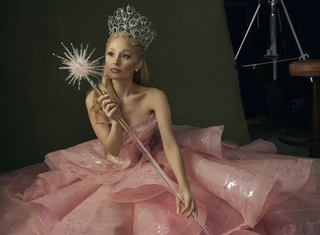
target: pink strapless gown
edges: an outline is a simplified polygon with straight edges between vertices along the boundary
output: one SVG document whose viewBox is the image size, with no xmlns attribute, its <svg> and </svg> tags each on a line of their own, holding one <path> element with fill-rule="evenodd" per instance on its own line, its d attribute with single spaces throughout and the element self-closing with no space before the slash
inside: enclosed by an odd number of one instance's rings
<svg viewBox="0 0 320 235">
<path fill-rule="evenodd" d="M 175 198 L 151 165 L 141 154 L 129 137 L 125 136 L 119 157 L 114 157 L 107 152 L 98 140 L 89 141 L 67 149 L 48 154 L 44 163 L 40 163 L 0 175 L 0 235 L 42 235 L 151 235 L 155 234 L 186 235 L 204 234 L 192 217 L 187 220 L 182 216 L 176 214 Z M 223 126 L 200 129 L 187 126 L 174 126 L 174 132 L 182 153 L 193 193 L 197 200 L 200 218 L 214 235 L 223 234 L 241 235 L 245 234 L 276 235 L 320 235 L 320 170 L 319 159 L 299 158 L 289 156 L 277 155 L 275 146 L 269 142 L 258 140 L 241 147 L 231 143 L 221 141 Z M 155 115 L 135 121 L 131 128 L 171 179 L 176 182 L 163 150 Z"/>
</svg>

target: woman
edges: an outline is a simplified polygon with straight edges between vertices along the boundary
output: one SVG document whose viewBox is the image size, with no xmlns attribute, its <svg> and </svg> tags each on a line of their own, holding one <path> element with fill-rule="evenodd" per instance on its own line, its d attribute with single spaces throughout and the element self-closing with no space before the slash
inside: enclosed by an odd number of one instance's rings
<svg viewBox="0 0 320 235">
<path fill-rule="evenodd" d="M 104 74 L 100 88 L 107 94 L 98 98 L 96 91 L 91 91 L 86 99 L 86 103 L 91 123 L 96 135 L 109 153 L 114 156 L 119 156 L 122 144 L 123 134 L 122 126 L 114 119 L 114 115 L 117 111 L 127 123 L 134 123 L 135 121 L 145 117 L 149 117 L 154 113 L 156 117 L 158 125 L 160 131 L 165 152 L 179 184 L 179 190 L 185 201 L 185 206 L 181 213 L 182 214 L 188 211 L 187 218 L 194 213 L 197 217 L 197 208 L 194 197 L 191 192 L 188 180 L 185 172 L 183 160 L 178 146 L 173 135 L 169 104 L 164 93 L 157 89 L 153 88 L 148 88 L 144 86 L 148 79 L 147 67 L 144 60 L 145 56 L 145 47 L 140 41 L 120 31 L 111 35 L 106 46 L 106 54 Z M 177 214 L 180 210 L 181 203 L 177 197 Z M 115 94 L 113 100 L 108 94 Z M 118 99 L 119 107 L 115 101 L 115 98 Z"/>
<path fill-rule="evenodd" d="M 298 234 L 319 235 L 320 219 L 320 160 L 278 155 L 273 144 L 262 140 L 258 140 L 241 147 L 231 143 L 221 142 L 223 126 L 211 127 L 202 129 L 186 127 L 172 126 L 168 102 L 163 92 L 153 88 L 143 87 L 147 80 L 147 69 L 144 59 L 145 49 L 149 46 L 155 35 L 144 18 L 129 5 L 126 9 L 119 9 L 109 20 L 110 37 L 107 43 L 104 76 L 99 88 L 106 94 L 100 97 L 93 91 L 89 93 L 86 99 L 87 109 L 92 126 L 98 138 L 67 149 L 47 154 L 45 162 L 50 167 L 50 171 L 42 164 L 27 167 L 1 176 L 0 234 L 22 234 L 26 235 L 41 234 L 51 235 L 78 234 L 98 235 L 107 234 L 147 234 L 193 235 L 201 233 L 201 229 L 195 221 L 187 218 L 193 215 L 200 218 L 213 234 L 230 234 L 234 235 L 251 234 L 269 235 Z M 121 115 L 168 176 L 173 184 L 177 184 L 187 205 L 181 210 L 180 202 L 168 190 L 163 180 L 146 160 L 130 138 L 125 134 L 115 118 L 115 114 Z"/>
</svg>

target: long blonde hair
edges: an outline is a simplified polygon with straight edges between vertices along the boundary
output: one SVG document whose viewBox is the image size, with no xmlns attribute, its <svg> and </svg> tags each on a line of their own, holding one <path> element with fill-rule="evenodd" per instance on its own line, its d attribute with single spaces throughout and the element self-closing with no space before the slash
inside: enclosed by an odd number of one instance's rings
<svg viewBox="0 0 320 235">
<path fill-rule="evenodd" d="M 139 85 L 145 86 L 147 84 L 149 76 L 148 69 L 145 60 L 145 48 L 144 44 L 140 41 L 128 35 L 124 32 L 118 32 L 111 35 L 107 41 L 106 46 L 107 51 L 108 47 L 113 40 L 120 37 L 127 39 L 136 50 L 139 60 L 143 60 L 143 64 L 141 68 L 138 72 L 134 71 L 133 82 Z M 107 74 L 107 66 L 105 63 L 104 70 L 104 74 L 98 86 L 101 91 L 105 94 L 109 94 L 111 99 L 115 99 L 118 105 L 120 106 L 120 100 L 114 88 L 112 81 Z M 102 112 L 100 104 L 97 101 L 100 95 L 93 91 L 93 101 L 91 109 L 96 112 Z"/>
</svg>

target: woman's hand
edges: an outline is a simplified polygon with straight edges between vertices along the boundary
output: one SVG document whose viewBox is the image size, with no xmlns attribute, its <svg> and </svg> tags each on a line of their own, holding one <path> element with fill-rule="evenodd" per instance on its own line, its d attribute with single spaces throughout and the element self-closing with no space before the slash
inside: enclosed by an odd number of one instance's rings
<svg viewBox="0 0 320 235">
<path fill-rule="evenodd" d="M 98 101 L 102 108 L 102 112 L 110 119 L 111 123 L 116 120 L 114 118 L 115 113 L 119 110 L 119 108 L 116 102 L 110 99 L 109 95 L 107 93 L 106 95 L 102 95 L 102 96 L 98 98 Z"/>
<path fill-rule="evenodd" d="M 182 203 L 179 199 L 180 198 L 176 197 L 177 215 L 180 212 L 180 213 L 180 215 L 185 214 L 183 213 L 188 212 L 186 219 L 188 219 L 192 214 L 196 220 L 197 216 L 198 218 L 198 210 L 197 206 L 196 201 L 191 191 L 189 186 L 185 186 L 183 187 L 179 187 L 179 190 L 182 197 L 184 201 L 184 207 L 182 211 L 181 212 L 180 211 Z"/>
</svg>

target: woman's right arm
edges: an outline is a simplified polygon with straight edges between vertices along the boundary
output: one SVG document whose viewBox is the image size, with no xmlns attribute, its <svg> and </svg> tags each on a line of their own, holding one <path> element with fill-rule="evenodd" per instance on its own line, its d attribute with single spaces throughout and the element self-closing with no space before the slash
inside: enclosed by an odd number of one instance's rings
<svg viewBox="0 0 320 235">
<path fill-rule="evenodd" d="M 108 152 L 109 153 L 114 156 L 118 156 L 119 155 L 122 143 L 122 139 L 123 129 L 119 123 L 112 118 L 114 114 L 118 109 L 116 104 L 110 100 L 110 98 L 106 95 L 99 97 L 98 101 L 102 108 L 104 114 L 95 111 L 91 108 L 94 103 L 94 99 L 93 92 L 89 93 L 86 99 L 86 105 L 90 121 L 93 129 L 97 137 L 102 143 Z M 110 122 L 107 122 L 109 118 Z"/>
</svg>

